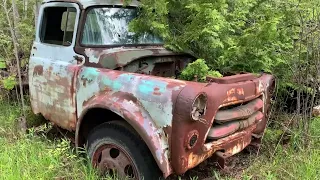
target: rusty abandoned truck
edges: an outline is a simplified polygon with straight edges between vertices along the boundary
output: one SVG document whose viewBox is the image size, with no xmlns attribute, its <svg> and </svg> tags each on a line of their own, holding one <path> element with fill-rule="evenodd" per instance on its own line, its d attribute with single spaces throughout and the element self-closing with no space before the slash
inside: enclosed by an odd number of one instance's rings
<svg viewBox="0 0 320 180">
<path fill-rule="evenodd" d="M 93 166 L 103 173 L 115 172 L 121 177 L 129 177 L 133 179 L 152 179 L 165 178 L 172 174 L 182 174 L 209 158 L 215 158 L 221 167 L 224 167 L 225 159 L 241 151 L 248 146 L 259 142 L 266 126 L 271 94 L 275 84 L 274 76 L 263 73 L 259 75 L 244 73 L 218 78 L 208 77 L 205 83 L 178 80 L 178 75 L 189 63 L 195 60 L 191 55 L 173 52 L 165 49 L 160 38 L 147 33 L 138 36 L 128 30 L 128 24 L 138 13 L 139 2 L 134 0 L 124 7 L 122 0 L 44 0 L 40 8 L 35 40 L 31 51 L 28 76 L 32 108 L 34 113 L 41 114 L 48 120 L 61 128 L 73 133 L 77 147 L 86 147 Z"/>
</svg>

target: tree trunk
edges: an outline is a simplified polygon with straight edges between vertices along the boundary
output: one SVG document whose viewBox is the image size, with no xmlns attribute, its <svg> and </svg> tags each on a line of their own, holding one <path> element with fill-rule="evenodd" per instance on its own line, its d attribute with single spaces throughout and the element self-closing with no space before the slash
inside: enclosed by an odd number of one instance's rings
<svg viewBox="0 0 320 180">
<path fill-rule="evenodd" d="M 10 31 L 13 44 L 14 48 L 14 53 L 16 61 L 18 74 L 19 78 L 20 95 L 22 106 L 22 116 L 19 121 L 20 121 L 19 124 L 21 124 L 21 128 L 19 129 L 23 132 L 26 132 L 26 121 L 25 116 L 26 118 L 25 109 L 25 105 L 24 101 L 23 88 L 21 75 L 20 64 L 19 56 L 18 43 L 16 37 L 16 32 L 13 25 L 11 21 L 9 9 L 8 11 L 7 7 L 7 3 L 8 2 L 4 1 L 3 9 L 5 13 L 8 23 Z M 14 0 L 12 0 L 12 5 L 14 8 Z M 16 15 L 14 11 L 13 12 L 13 16 L 15 16 Z M 15 18 L 12 19 L 15 20 Z"/>
<path fill-rule="evenodd" d="M 39 6 L 40 8 L 38 0 L 36 0 L 35 4 L 34 5 L 34 16 L 35 24 L 35 28 L 37 28 L 38 19 L 39 13 Z"/>
<path fill-rule="evenodd" d="M 24 7 L 24 18 L 27 19 L 28 15 L 28 0 L 24 0 L 23 2 L 25 3 L 23 3 Z"/>
<path fill-rule="evenodd" d="M 16 42 L 18 42 L 19 37 L 20 39 L 20 34 L 17 27 L 18 27 L 20 21 L 20 17 L 18 9 L 16 4 L 16 0 L 12 0 L 12 4 L 13 16 L 13 23 L 12 27 L 14 28 L 15 32 Z M 18 49 L 19 47 L 19 42 L 18 44 Z"/>
</svg>

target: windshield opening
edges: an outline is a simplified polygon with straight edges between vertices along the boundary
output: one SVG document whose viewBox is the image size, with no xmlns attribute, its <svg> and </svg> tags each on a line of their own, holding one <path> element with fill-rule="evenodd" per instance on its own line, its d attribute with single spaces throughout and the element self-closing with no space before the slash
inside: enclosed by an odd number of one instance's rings
<svg viewBox="0 0 320 180">
<path fill-rule="evenodd" d="M 145 33 L 139 36 L 132 32 L 129 32 L 129 24 L 138 14 L 138 8 L 106 7 L 101 8 L 93 8 L 88 12 L 84 28 L 82 40 L 82 44 L 87 45 L 123 45 L 136 44 L 140 45 L 145 44 L 162 44 L 163 42 L 160 38 L 150 34 Z"/>
</svg>

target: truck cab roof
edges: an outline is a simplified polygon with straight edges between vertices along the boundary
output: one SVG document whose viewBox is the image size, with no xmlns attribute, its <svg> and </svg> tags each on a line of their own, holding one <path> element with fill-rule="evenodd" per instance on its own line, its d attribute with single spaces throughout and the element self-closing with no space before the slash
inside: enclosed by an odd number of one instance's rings
<svg viewBox="0 0 320 180">
<path fill-rule="evenodd" d="M 120 6 L 124 5 L 124 1 L 122 0 L 43 0 L 43 4 L 53 2 L 62 2 L 75 3 L 79 4 L 79 5 L 81 9 L 85 9 L 92 6 L 109 6 L 107 5 L 116 6 Z M 135 7 L 139 6 L 139 2 L 135 0 L 133 0 L 127 5 Z"/>
</svg>

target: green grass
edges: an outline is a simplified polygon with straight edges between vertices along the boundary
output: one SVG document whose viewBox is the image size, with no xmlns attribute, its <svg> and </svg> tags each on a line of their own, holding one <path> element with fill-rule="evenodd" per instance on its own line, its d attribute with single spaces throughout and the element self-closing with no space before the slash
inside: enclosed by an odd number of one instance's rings
<svg viewBox="0 0 320 180">
<path fill-rule="evenodd" d="M 70 152 L 69 142 L 64 140 L 52 142 L 36 137 L 21 137 L 16 140 L 9 140 L 5 138 L 0 138 L 0 173 L 1 179 L 13 179 L 11 180 L 25 179 L 96 179 L 96 175 L 94 171 L 90 169 L 85 160 L 76 156 Z"/>
<path fill-rule="evenodd" d="M 272 159 L 264 156 L 258 158 L 252 166 L 247 171 L 244 175 L 244 177 L 248 177 L 256 179 L 298 179 L 309 180 L 320 179 L 320 149 L 311 149 L 303 152 L 298 153 L 286 150 L 287 151 L 280 152 L 274 157 Z"/>
<path fill-rule="evenodd" d="M 49 140 L 44 134 L 48 127 L 42 125 L 42 129 L 33 130 L 31 129 L 29 133 L 25 135 L 19 135 L 15 130 L 16 119 L 19 115 L 19 108 L 17 105 L 0 102 L 0 179 L 12 180 L 29 179 L 93 179 L 91 180 L 98 179 L 97 173 L 92 169 L 90 167 L 87 159 L 75 153 L 69 141 L 65 139 L 55 139 Z"/>
<path fill-rule="evenodd" d="M 294 137 L 286 146 L 278 146 L 277 149 L 274 149 L 276 143 L 271 141 L 272 133 L 276 134 L 278 133 L 270 130 L 266 134 L 268 141 L 264 146 L 269 146 L 269 152 L 262 153 L 258 158 L 254 160 L 253 165 L 246 170 L 243 176 L 244 179 L 266 179 L 271 180 L 275 179 L 306 180 L 311 180 L 320 179 L 320 118 L 312 120 L 314 121 L 311 123 L 310 140 L 310 145 L 306 148 L 302 148 Z M 296 135 L 297 136 L 301 135 L 298 132 Z"/>
</svg>

